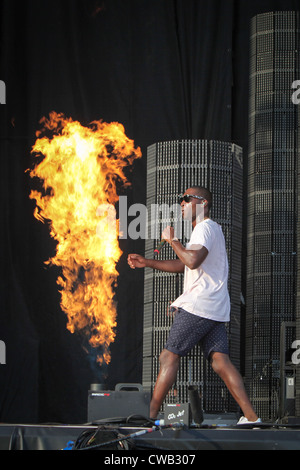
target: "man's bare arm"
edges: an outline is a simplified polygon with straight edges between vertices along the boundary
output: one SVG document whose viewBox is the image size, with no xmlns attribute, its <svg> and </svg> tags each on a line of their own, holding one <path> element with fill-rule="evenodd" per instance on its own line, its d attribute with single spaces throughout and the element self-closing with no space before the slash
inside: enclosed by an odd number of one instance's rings
<svg viewBox="0 0 300 470">
<path fill-rule="evenodd" d="M 206 247 L 199 245 L 191 245 L 188 249 L 184 247 L 181 243 L 175 236 L 174 232 L 174 228 L 169 226 L 165 228 L 162 234 L 162 238 L 166 240 L 170 244 L 177 256 L 184 266 L 186 266 L 192 270 L 197 268 L 201 265 L 208 255 L 208 251 Z"/>
<path fill-rule="evenodd" d="M 172 247 L 176 254 L 184 265 L 191 269 L 195 269 L 199 267 L 203 262 L 206 258 L 208 254 L 207 248 L 203 246 L 195 246 L 197 245 L 192 246 L 188 249 L 184 248 L 179 241 L 172 241 Z"/>
<path fill-rule="evenodd" d="M 169 260 L 165 260 L 147 259 L 140 255 L 136 254 L 128 254 L 128 264 L 132 269 L 149 267 L 150 268 L 155 269 L 166 272 L 175 273 L 182 273 L 184 270 L 184 266 L 183 262 L 179 259 Z"/>
</svg>

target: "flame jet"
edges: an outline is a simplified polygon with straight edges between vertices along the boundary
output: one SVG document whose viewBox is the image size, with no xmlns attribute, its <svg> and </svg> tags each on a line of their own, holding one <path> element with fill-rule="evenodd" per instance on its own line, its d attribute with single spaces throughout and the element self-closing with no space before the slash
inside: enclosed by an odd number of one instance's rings
<svg viewBox="0 0 300 470">
<path fill-rule="evenodd" d="M 61 274 L 57 279 L 61 295 L 61 307 L 68 317 L 67 328 L 71 333 L 78 332 L 88 336 L 88 341 L 92 347 L 101 349 L 101 354 L 97 357 L 98 364 L 109 363 L 111 359 L 109 347 L 114 340 L 117 314 L 114 298 L 118 275 L 116 265 L 122 254 L 118 243 L 119 229 L 118 221 L 97 212 L 97 207 L 113 207 L 118 200 L 117 183 L 125 187 L 129 185 L 124 172 L 126 167 L 130 167 L 134 160 L 141 157 L 140 148 L 135 148 L 133 141 L 126 137 L 123 126 L 119 123 L 92 122 L 90 127 L 84 127 L 78 122 L 52 111 L 48 118 L 41 118 L 42 129 L 36 133 L 37 139 L 31 151 L 38 157 L 45 157 L 29 172 L 32 178 L 38 177 L 42 186 L 40 190 L 32 190 L 29 197 L 37 202 L 33 215 L 40 221 L 49 223 L 51 237 L 57 241 L 55 256 L 49 259 L 46 264 L 60 266 Z"/>
</svg>

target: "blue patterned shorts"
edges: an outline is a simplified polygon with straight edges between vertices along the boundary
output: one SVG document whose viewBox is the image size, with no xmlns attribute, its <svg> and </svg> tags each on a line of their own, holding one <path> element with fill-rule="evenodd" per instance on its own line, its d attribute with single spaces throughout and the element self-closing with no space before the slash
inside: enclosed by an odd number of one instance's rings
<svg viewBox="0 0 300 470">
<path fill-rule="evenodd" d="M 207 360 L 212 352 L 220 352 L 225 354 L 229 354 L 227 334 L 225 324 L 224 322 L 219 322 L 201 317 L 190 313 L 180 308 L 176 310 L 174 318 L 165 347 L 168 350 L 181 356 L 186 356 L 191 349 L 200 342 L 201 347 Z"/>
</svg>

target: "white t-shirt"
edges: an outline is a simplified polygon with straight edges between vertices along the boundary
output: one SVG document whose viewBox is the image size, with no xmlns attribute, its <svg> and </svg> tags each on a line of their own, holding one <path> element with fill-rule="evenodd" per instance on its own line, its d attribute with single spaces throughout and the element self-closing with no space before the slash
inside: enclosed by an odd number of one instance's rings
<svg viewBox="0 0 300 470">
<path fill-rule="evenodd" d="M 195 226 L 191 235 L 190 241 L 186 246 L 187 249 L 194 245 L 200 245 L 206 247 L 208 251 L 206 258 L 202 264 L 196 269 L 191 269 L 185 266 L 184 279 L 184 289 L 183 294 L 176 299 L 172 306 L 181 308 L 193 314 L 206 318 L 222 322 L 228 322 L 230 318 L 230 299 L 228 289 L 228 261 L 224 237 L 221 226 L 210 219 L 206 219 Z"/>
</svg>

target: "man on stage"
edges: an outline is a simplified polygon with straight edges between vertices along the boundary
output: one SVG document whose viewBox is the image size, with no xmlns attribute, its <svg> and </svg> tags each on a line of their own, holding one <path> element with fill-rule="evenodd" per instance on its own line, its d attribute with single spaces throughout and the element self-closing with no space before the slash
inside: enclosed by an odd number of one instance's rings
<svg viewBox="0 0 300 470">
<path fill-rule="evenodd" d="M 246 393 L 242 378 L 240 374 L 232 363 L 229 357 L 227 334 L 224 324 L 230 320 L 230 301 L 227 283 L 228 279 L 228 263 L 224 237 L 221 226 L 209 218 L 209 214 L 212 203 L 212 195 L 206 188 L 194 186 L 186 190 L 180 201 L 183 218 L 191 221 L 193 229 L 189 243 L 184 247 L 176 237 L 172 227 L 167 227 L 162 234 L 162 238 L 171 245 L 178 258 L 171 260 L 165 260 L 147 259 L 137 254 L 129 254 L 128 263 L 131 268 L 142 268 L 147 267 L 173 273 L 184 273 L 184 286 L 183 293 L 170 305 L 174 312 L 174 319 L 166 345 L 160 355 L 160 370 L 153 393 L 150 405 L 150 417 L 154 419 L 157 415 L 166 395 L 176 379 L 181 355 L 185 356 L 196 344 L 200 343 L 205 356 L 210 362 L 213 369 L 222 379 L 230 392 L 244 413 L 243 417 L 239 420 L 239 424 L 261 422 L 257 416 Z"/>
</svg>

